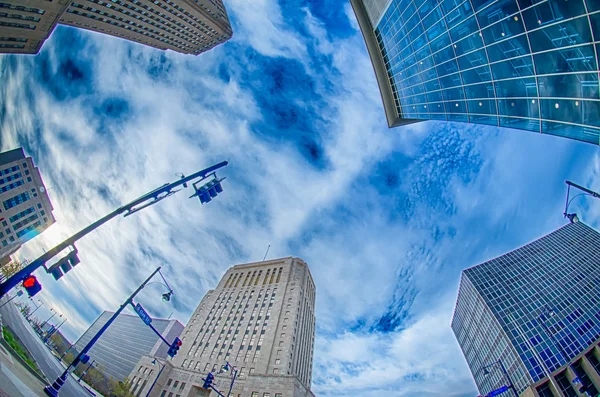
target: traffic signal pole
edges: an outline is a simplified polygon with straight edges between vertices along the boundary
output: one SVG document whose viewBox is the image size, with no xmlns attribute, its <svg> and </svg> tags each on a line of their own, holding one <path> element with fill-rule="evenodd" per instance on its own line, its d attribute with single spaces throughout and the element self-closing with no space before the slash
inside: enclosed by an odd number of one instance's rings
<svg viewBox="0 0 600 397">
<path fill-rule="evenodd" d="M 44 265 L 51 259 L 80 239 L 112 219 L 122 214 L 127 216 L 156 203 L 172 195 L 182 189 L 176 190 L 172 190 L 180 186 L 187 187 L 187 183 L 200 177 L 200 181 L 205 179 L 219 169 L 226 166 L 228 162 L 224 161 L 171 183 L 168 183 L 150 192 L 117 209 L 81 230 L 49 250 L 41 256 L 0 284 L 0 298 L 6 294 L 15 286 L 22 281 L 33 272 Z"/>
<path fill-rule="evenodd" d="M 71 367 L 75 368 L 82 360 L 82 359 L 114 321 L 125 308 L 128 305 L 133 303 L 133 299 L 146 285 L 160 270 L 162 267 L 158 267 L 133 293 L 120 307 L 114 314 L 94 336 L 86 346 L 81 351 L 73 361 L 55 381 L 52 385 L 44 388 L 44 392 L 48 396 L 54 397 L 58 396 L 60 389 L 66 380 Z"/>
</svg>

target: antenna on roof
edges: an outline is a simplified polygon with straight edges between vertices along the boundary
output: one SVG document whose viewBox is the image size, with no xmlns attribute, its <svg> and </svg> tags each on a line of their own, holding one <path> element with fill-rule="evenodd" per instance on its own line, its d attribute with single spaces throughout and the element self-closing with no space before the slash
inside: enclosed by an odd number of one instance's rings
<svg viewBox="0 0 600 397">
<path fill-rule="evenodd" d="M 263 259 L 264 262 L 265 260 L 270 248 L 270 244 L 269 244 Z"/>
</svg>

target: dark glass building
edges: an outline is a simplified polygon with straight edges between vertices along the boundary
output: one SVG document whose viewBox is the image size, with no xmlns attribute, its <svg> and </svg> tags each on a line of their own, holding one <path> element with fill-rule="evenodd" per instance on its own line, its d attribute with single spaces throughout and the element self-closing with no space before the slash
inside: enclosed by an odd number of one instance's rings
<svg viewBox="0 0 600 397">
<path fill-rule="evenodd" d="M 118 381 L 122 381 L 128 377 L 142 356 L 147 355 L 167 359 L 168 346 L 136 315 L 120 314 L 90 350 L 88 354 L 102 372 Z M 81 351 L 92 338 L 112 316 L 114 312 L 104 311 L 77 341 L 74 347 L 77 352 Z M 172 341 L 175 337 L 179 337 L 184 327 L 178 320 L 153 319 L 152 324 L 168 341 Z"/>
<path fill-rule="evenodd" d="M 504 255 L 463 271 L 455 310 L 451 325 L 482 396 L 508 383 L 498 365 L 492 365 L 487 375 L 484 367 L 499 360 L 504 364 L 519 393 L 530 387 L 538 386 L 537 395 L 553 396 L 540 392 L 545 387 L 555 391 L 562 383 L 573 388 L 572 381 L 574 374 L 572 368 L 565 365 L 570 361 L 577 370 L 579 378 L 600 388 L 600 365 L 596 368 L 600 352 L 595 346 L 600 338 L 600 234 L 583 223 L 573 223 L 565 226 L 546 236 Z"/>
<path fill-rule="evenodd" d="M 600 0 L 351 0 L 373 64 L 383 101 L 389 127 L 425 120 L 445 120 L 501 126 L 566 137 L 597 144 L 600 136 L 600 102 L 598 76 L 598 57 L 600 38 Z"/>
</svg>

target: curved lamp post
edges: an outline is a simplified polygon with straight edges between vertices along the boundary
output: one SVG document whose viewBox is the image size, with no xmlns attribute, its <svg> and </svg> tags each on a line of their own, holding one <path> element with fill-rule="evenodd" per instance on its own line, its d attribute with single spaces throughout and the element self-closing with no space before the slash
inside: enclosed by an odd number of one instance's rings
<svg viewBox="0 0 600 397">
<path fill-rule="evenodd" d="M 479 374 L 479 372 L 483 371 L 484 376 L 486 376 L 490 374 L 489 368 L 490 368 L 497 365 L 499 366 L 504 376 L 507 380 L 508 382 L 509 383 L 505 386 L 512 390 L 515 397 L 519 397 L 516 389 L 512 380 L 502 362 L 500 358 L 496 361 L 491 363 L 480 368 L 475 375 Z"/>
<path fill-rule="evenodd" d="M 576 198 L 580 196 L 589 196 L 597 198 L 600 198 L 600 194 L 593 191 L 584 187 L 567 180 L 565 182 L 568 186 L 566 202 L 564 213 L 563 212 L 564 217 L 569 219 L 570 223 L 575 223 L 579 221 L 579 219 L 576 213 L 568 213 L 568 209 L 572 201 Z M 569 199 L 570 194 L 570 190 L 571 186 L 584 192 L 576 195 Z"/>
</svg>

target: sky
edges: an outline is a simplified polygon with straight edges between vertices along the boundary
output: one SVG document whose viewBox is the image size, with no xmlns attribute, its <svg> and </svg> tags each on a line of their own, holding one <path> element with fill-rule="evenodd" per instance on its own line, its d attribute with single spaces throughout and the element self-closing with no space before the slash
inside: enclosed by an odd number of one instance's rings
<svg viewBox="0 0 600 397">
<path fill-rule="evenodd" d="M 388 130 L 374 73 L 349 2 L 328 0 L 315 1 L 225 0 L 234 31 L 232 40 L 198 57 L 162 51 L 95 33 L 59 25 L 37 56 L 0 56 L 0 150 L 24 147 L 40 169 L 54 207 L 55 225 L 25 245 L 17 257 L 30 260 L 108 212 L 160 185 L 227 159 L 230 163 L 218 176 L 225 176 L 224 192 L 206 206 L 189 199 L 189 189 L 127 218 L 117 218 L 77 243 L 82 263 L 57 282 L 40 270 L 36 274 L 44 287 L 38 298 L 69 318 L 61 330 L 74 341 L 103 310 L 115 310 L 158 265 L 175 291 L 173 302 L 163 303 L 161 285 L 148 286 L 137 297 L 153 317 L 173 317 L 185 323 L 206 291 L 214 287 L 229 266 L 261 260 L 270 244 L 268 258 L 298 256 L 308 263 L 317 288 L 316 316 L 317 322 L 312 390 L 319 396 L 475 396 L 477 391 L 450 327 L 461 271 L 525 244 L 562 226 L 567 179 L 600 191 L 600 159 L 597 146 L 561 138 L 504 128 L 430 121 Z M 598 229 L 599 202 L 582 196 L 571 204 L 585 222 Z"/>
</svg>

